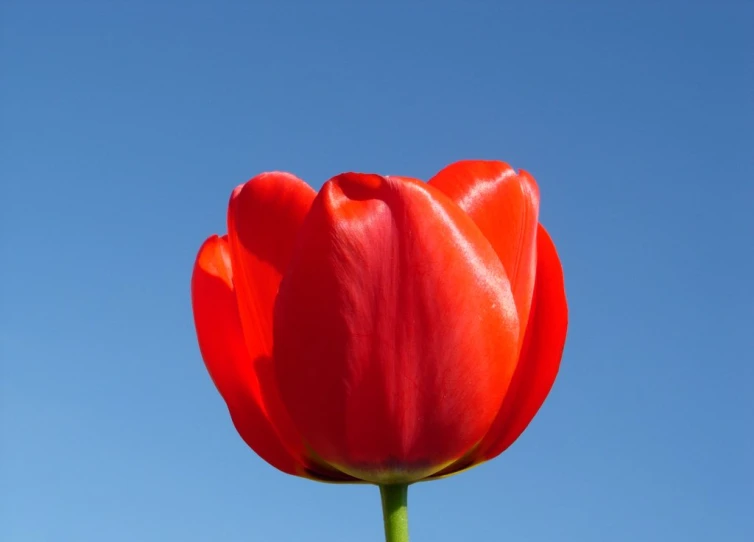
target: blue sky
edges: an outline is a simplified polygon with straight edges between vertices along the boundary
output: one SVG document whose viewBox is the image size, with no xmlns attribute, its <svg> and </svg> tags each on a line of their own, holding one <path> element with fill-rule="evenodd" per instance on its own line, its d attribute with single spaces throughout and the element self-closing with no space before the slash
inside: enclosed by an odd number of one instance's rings
<svg viewBox="0 0 754 542">
<path fill-rule="evenodd" d="M 571 328 L 559 380 L 538 417 L 515 445 L 495 461 L 449 480 L 415 486 L 410 491 L 412 541 L 748 541 L 754 539 L 753 331 L 754 64 L 751 2 L 351 2 L 5 1 L 1 7 L 0 194 L 0 538 L 9 542 L 382 540 L 378 490 L 369 486 L 331 486 L 285 476 L 263 463 L 238 438 L 197 352 L 189 298 L 189 280 L 196 249 L 208 234 L 223 231 L 227 199 L 233 187 L 261 171 L 283 168 L 317 186 L 342 170 L 376 171 L 425 178 L 461 157 L 502 159 L 531 172 L 541 185 L 543 219 L 562 253 L 571 311 Z"/>
</svg>

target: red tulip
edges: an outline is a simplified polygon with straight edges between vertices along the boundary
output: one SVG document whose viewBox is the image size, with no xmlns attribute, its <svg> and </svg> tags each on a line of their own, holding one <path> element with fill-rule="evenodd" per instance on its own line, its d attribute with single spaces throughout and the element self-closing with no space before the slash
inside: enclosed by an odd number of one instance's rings
<svg viewBox="0 0 754 542">
<path fill-rule="evenodd" d="M 325 481 L 400 484 L 451 474 L 497 456 L 517 439 L 541 407 L 556 377 L 566 336 L 567 310 L 561 266 L 551 238 L 538 222 L 539 192 L 533 177 L 499 162 L 466 161 L 450 165 L 427 183 L 408 178 L 349 173 L 330 179 L 318 193 L 288 173 L 265 173 L 238 187 L 230 199 L 227 237 L 210 236 L 199 251 L 192 282 L 194 316 L 202 356 L 243 440 L 267 462 L 287 473 Z"/>
</svg>

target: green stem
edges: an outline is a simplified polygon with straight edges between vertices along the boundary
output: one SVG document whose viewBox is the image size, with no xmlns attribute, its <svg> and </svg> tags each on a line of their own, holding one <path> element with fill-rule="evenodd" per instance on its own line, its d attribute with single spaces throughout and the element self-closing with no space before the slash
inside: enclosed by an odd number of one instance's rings
<svg viewBox="0 0 754 542">
<path fill-rule="evenodd" d="M 380 490 L 382 503 L 385 535 L 386 542 L 409 542 L 407 498 L 408 484 L 393 484 L 391 485 L 381 485 Z"/>
</svg>

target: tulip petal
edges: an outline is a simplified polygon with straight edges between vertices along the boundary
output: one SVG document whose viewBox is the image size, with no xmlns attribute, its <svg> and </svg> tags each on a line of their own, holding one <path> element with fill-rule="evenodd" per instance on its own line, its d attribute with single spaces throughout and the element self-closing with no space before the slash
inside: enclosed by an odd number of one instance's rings
<svg viewBox="0 0 754 542">
<path fill-rule="evenodd" d="M 300 435 L 293 425 L 282 403 L 272 367 L 272 324 L 274 305 L 282 275 L 288 265 L 298 230 L 315 196 L 314 190 L 299 179 L 288 173 L 273 172 L 261 174 L 235 189 L 230 199 L 228 217 L 230 256 L 234 273 L 234 284 L 243 333 L 248 353 L 261 370 L 257 374 L 260 379 L 265 411 L 282 440 L 295 457 L 306 457 L 306 452 Z"/>
<path fill-rule="evenodd" d="M 537 237 L 537 247 L 538 255 L 536 281 L 530 318 L 518 366 L 499 413 L 490 431 L 479 448 L 477 456 L 485 460 L 491 459 L 504 451 L 524 432 L 544 402 L 552 387 L 558 372 L 565 343 L 568 321 L 568 311 L 561 264 L 554 245 L 546 230 L 540 224 Z"/>
<path fill-rule="evenodd" d="M 305 473 L 298 474 L 329 481 L 352 481 L 352 478 L 313 458 L 301 436 L 292 423 L 280 396 L 272 361 L 272 326 L 274 305 L 282 275 L 288 265 L 299 228 L 309 210 L 316 193 L 311 187 L 293 175 L 281 172 L 273 172 L 259 175 L 234 190 L 229 205 L 228 219 L 230 258 L 234 272 L 234 284 L 239 315 L 247 350 L 254 363 L 260 391 L 258 399 L 265 413 L 287 450 L 305 466 Z"/>
<path fill-rule="evenodd" d="M 228 227 L 232 265 L 235 273 L 234 279 L 244 334 L 249 352 L 254 357 L 261 355 L 268 356 L 272 354 L 272 324 L 274 303 L 282 276 L 289 263 L 297 233 L 316 195 L 315 191 L 300 179 L 288 173 L 274 172 L 262 174 L 235 189 L 229 204 Z"/>
<path fill-rule="evenodd" d="M 520 340 L 523 340 L 524 325 L 528 321 L 536 267 L 536 242 L 539 202 L 539 192 L 535 180 L 523 170 L 518 174 L 506 163 L 494 161 L 459 161 L 445 168 L 430 180 L 429 184 L 442 191 L 470 216 L 495 249 L 507 272 L 522 324 Z"/>
<path fill-rule="evenodd" d="M 192 277 L 192 300 L 195 322 L 200 350 L 211 377 L 228 406 L 233 422 L 244 441 L 263 459 L 283 472 L 294 474 L 301 468 L 282 443 L 265 414 L 260 399 L 261 393 L 253 362 L 248 353 L 244 341 L 232 283 L 232 275 L 227 239 L 213 236 L 204 243 L 199 252 Z"/>
<path fill-rule="evenodd" d="M 325 183 L 302 227 L 291 263 L 281 285 L 275 309 L 274 342 L 275 369 L 282 397 L 294 423 L 315 452 L 328 463 L 353 476 L 375 483 L 408 482 L 428 476 L 460 458 L 486 435 L 507 390 L 518 359 L 519 330 L 518 315 L 505 270 L 493 248 L 471 219 L 440 191 L 413 179 L 346 173 Z"/>
</svg>

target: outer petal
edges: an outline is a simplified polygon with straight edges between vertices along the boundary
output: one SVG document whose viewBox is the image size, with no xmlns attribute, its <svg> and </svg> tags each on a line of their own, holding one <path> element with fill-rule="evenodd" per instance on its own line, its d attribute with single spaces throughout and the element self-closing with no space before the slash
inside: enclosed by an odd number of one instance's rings
<svg viewBox="0 0 754 542">
<path fill-rule="evenodd" d="M 234 317 L 233 340 L 242 342 L 233 351 L 245 351 L 243 362 L 237 357 L 235 367 L 219 361 L 212 377 L 227 370 L 227 380 L 247 383 L 256 407 L 266 419 L 283 447 L 296 463 L 296 474 L 328 481 L 344 481 L 352 479 L 313 459 L 308 452 L 299 432 L 294 427 L 281 401 L 274 373 L 272 359 L 272 333 L 271 326 L 274 303 L 282 272 L 287 265 L 298 228 L 315 195 L 313 190 L 294 176 L 283 173 L 270 173 L 260 175 L 235 190 L 230 201 L 228 242 L 223 248 L 222 260 L 225 266 L 229 284 L 233 285 L 235 297 L 233 305 Z M 228 401 L 232 417 L 242 436 L 252 445 L 255 427 L 246 421 L 251 410 L 247 402 L 238 406 Z"/>
<path fill-rule="evenodd" d="M 288 266 L 296 236 L 316 194 L 314 190 L 298 178 L 288 173 L 273 172 L 262 174 L 235 189 L 230 200 L 228 216 L 228 228 L 232 263 L 235 274 L 235 284 L 244 333 L 250 354 L 254 357 L 261 355 L 268 356 L 272 354 L 272 324 L 274 303 L 282 276 Z"/>
<path fill-rule="evenodd" d="M 506 273 L 495 252 L 471 219 L 440 192 L 416 180 L 346 173 L 325 184 L 301 230 L 294 257 L 282 283 L 275 311 L 275 366 L 281 394 L 296 426 L 319 456 L 342 471 L 365 480 L 379 483 L 417 480 L 433 473 L 461 457 L 483 437 L 499 409 L 516 365 L 518 349 L 518 320 Z"/>
<path fill-rule="evenodd" d="M 544 402 L 552 387 L 558 372 L 565 343 L 568 321 L 568 312 L 562 268 L 554 244 L 544 228 L 540 225 L 537 238 L 538 262 L 535 288 L 530 319 L 523 345 L 520 361 L 501 409 L 490 431 L 478 450 L 478 457 L 485 460 L 495 457 L 509 447 L 526 429 Z"/>
<path fill-rule="evenodd" d="M 461 161 L 448 166 L 431 179 L 429 183 L 446 194 L 471 217 L 493 246 L 507 271 L 522 326 L 521 340 L 523 340 L 524 323 L 528 321 L 536 267 L 536 238 L 538 221 L 539 193 L 535 180 L 523 170 L 518 175 L 507 163 L 492 161 Z"/>
<path fill-rule="evenodd" d="M 204 243 L 199 252 L 192 277 L 192 299 L 196 329 L 201 352 L 208 370 L 218 390 L 226 402 L 237 430 L 247 444 L 267 462 L 286 473 L 295 474 L 301 467 L 283 445 L 263 411 L 259 382 L 244 343 L 232 282 L 228 244 L 226 239 L 213 236 Z"/>
<path fill-rule="evenodd" d="M 283 442 L 295 456 L 306 456 L 301 436 L 293 425 L 281 401 L 272 366 L 272 322 L 274 305 L 282 275 L 288 264 L 298 230 L 315 196 L 314 190 L 293 175 L 275 172 L 262 174 L 235 189 L 230 200 L 228 216 L 230 255 L 234 272 L 234 283 L 241 322 L 247 350 L 258 369 L 266 414 L 276 428 Z"/>
</svg>

